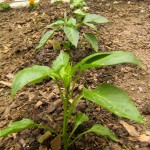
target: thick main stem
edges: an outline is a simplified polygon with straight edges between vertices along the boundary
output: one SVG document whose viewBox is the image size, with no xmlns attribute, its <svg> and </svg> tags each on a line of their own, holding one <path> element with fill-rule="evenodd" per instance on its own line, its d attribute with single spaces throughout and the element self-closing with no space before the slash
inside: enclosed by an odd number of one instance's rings
<svg viewBox="0 0 150 150">
<path fill-rule="evenodd" d="M 68 109 L 68 105 L 69 97 L 68 96 L 69 92 L 69 88 L 66 88 L 65 97 L 65 99 L 63 103 L 64 105 L 64 114 L 63 129 L 63 134 L 64 146 L 64 150 L 68 150 L 68 138 L 67 140 L 68 137 L 67 132 L 68 118 L 68 111 L 67 113 Z"/>
</svg>

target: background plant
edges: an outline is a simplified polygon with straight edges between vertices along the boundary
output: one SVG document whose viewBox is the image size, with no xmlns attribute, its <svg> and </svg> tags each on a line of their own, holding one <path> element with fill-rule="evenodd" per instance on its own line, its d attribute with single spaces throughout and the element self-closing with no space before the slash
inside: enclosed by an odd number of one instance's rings
<svg viewBox="0 0 150 150">
<path fill-rule="evenodd" d="M 71 2 L 70 7 L 71 8 L 73 9 L 74 8 L 82 7 L 87 5 L 85 1 L 83 0 L 70 0 L 70 4 Z"/>
<path fill-rule="evenodd" d="M 85 58 L 74 66 L 73 67 L 69 61 L 69 55 L 61 50 L 60 54 L 52 64 L 51 68 L 44 66 L 33 66 L 22 70 L 18 72 L 15 76 L 13 80 L 11 93 L 12 97 L 22 88 L 27 84 L 30 83 L 34 84 L 39 82 L 46 78 L 52 78 L 58 87 L 63 105 L 64 111 L 64 118 L 62 128 L 62 133 L 57 133 L 53 128 L 49 127 L 36 123 L 29 119 L 22 119 L 21 121 L 17 121 L 13 123 L 9 126 L 2 130 L 0 130 L 0 137 L 4 137 L 11 133 L 18 132 L 26 128 L 34 127 L 38 127 L 47 129 L 54 133 L 63 138 L 64 145 L 64 149 L 67 150 L 69 146 L 75 142 L 79 138 L 83 135 L 87 133 L 92 132 L 105 136 L 115 141 L 118 141 L 118 139 L 114 133 L 109 129 L 102 125 L 98 124 L 93 125 L 90 129 L 78 134 L 77 136 L 73 138 L 73 133 L 77 130 L 78 126 L 87 121 L 88 121 L 88 115 L 78 112 L 74 117 L 74 125 L 71 133 L 68 133 L 68 123 L 72 116 L 72 113 L 78 104 L 81 98 L 84 98 L 104 108 L 118 116 L 130 119 L 136 121 L 140 123 L 144 123 L 144 121 L 134 104 L 126 93 L 120 89 L 110 84 L 102 84 L 92 90 L 86 89 L 88 88 L 83 87 L 83 91 L 77 95 L 74 95 L 74 90 L 76 82 L 84 71 L 90 68 L 117 64 L 122 63 L 133 63 L 141 66 L 141 62 L 134 57 L 133 55 L 128 52 L 119 51 L 100 53 L 93 54 Z M 69 100 L 73 98 L 73 102 L 70 105 Z M 62 83 L 65 91 L 62 90 Z"/>
<path fill-rule="evenodd" d="M 77 47 L 79 39 L 80 28 L 83 26 L 87 26 L 91 28 L 92 29 L 97 30 L 96 25 L 95 27 L 94 23 L 107 23 L 108 21 L 106 18 L 95 14 L 84 13 L 82 10 L 83 9 L 78 9 L 73 12 L 76 14 L 76 18 L 70 17 L 71 18 L 63 17 L 65 18 L 60 18 L 55 22 L 51 24 L 46 26 L 46 28 L 52 28 L 54 27 L 55 29 L 47 31 L 42 37 L 40 40 L 39 44 L 36 48 L 36 50 L 37 50 L 44 46 L 49 39 L 53 36 L 54 32 L 61 31 L 63 31 L 66 36 L 68 40 L 63 42 L 63 46 L 67 49 L 70 49 L 71 45 Z M 97 52 L 98 52 L 98 42 L 96 36 L 92 33 L 83 33 L 84 38 L 90 43 L 93 49 Z M 56 48 L 61 46 L 60 45 L 58 41 L 54 40 L 54 42 L 52 39 L 51 44 L 53 45 L 54 49 L 58 49 Z"/>
<path fill-rule="evenodd" d="M 0 2 L 0 11 L 6 11 L 11 9 L 10 5 L 6 3 L 2 2 L 1 4 Z"/>
</svg>

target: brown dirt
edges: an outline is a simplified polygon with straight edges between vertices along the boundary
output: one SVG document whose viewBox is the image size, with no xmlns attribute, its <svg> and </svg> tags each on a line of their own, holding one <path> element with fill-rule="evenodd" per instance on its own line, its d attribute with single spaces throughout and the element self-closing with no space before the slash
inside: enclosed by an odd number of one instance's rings
<svg viewBox="0 0 150 150">
<path fill-rule="evenodd" d="M 99 48 L 103 51 L 124 50 L 132 52 L 135 55 L 142 61 L 145 67 L 141 69 L 133 65 L 120 65 L 98 69 L 91 69 L 85 72 L 78 84 L 83 84 L 92 88 L 101 83 L 112 83 L 124 89 L 130 96 L 133 100 L 148 124 L 143 125 L 127 120 L 119 118 L 109 113 L 105 110 L 84 100 L 79 104 L 76 111 L 79 110 L 89 115 L 90 121 L 79 128 L 78 132 L 80 132 L 84 129 L 89 127 L 94 123 L 101 123 L 112 129 L 120 139 L 119 143 L 115 143 L 103 137 L 97 136 L 94 134 L 88 134 L 82 137 L 82 139 L 77 141 L 72 149 L 99 150 L 118 150 L 122 149 L 137 150 L 149 150 L 150 142 L 139 142 L 136 137 L 131 136 L 119 122 L 122 120 L 135 127 L 139 134 L 145 134 L 150 136 L 150 92 L 149 94 L 150 86 L 150 53 L 150 1 L 124 1 L 111 1 L 107 0 L 102 2 L 96 0 L 88 2 L 92 13 L 99 14 L 106 17 L 110 20 L 110 23 L 98 26 L 98 36 L 100 40 Z M 51 5 L 48 1 L 44 0 L 37 8 L 31 10 L 27 8 L 12 10 L 4 12 L 0 12 L 0 37 L 1 41 L 0 46 L 0 81 L 5 81 L 9 83 L 12 81 L 13 76 L 17 71 L 34 64 L 46 65 L 50 66 L 52 61 L 60 53 L 53 51 L 51 45 L 46 45 L 39 53 L 35 53 L 34 49 L 43 33 L 45 32 L 44 28 L 47 24 L 51 23 L 59 17 L 64 15 L 65 10 L 69 15 L 69 10 L 67 5 Z M 0 128 L 2 128 L 14 121 L 24 118 L 28 118 L 32 119 L 36 122 L 56 126 L 56 130 L 60 130 L 63 117 L 62 114 L 62 107 L 61 103 L 58 103 L 58 109 L 50 108 L 50 104 L 57 101 L 60 99 L 57 89 L 52 80 L 45 80 L 44 82 L 34 86 L 30 85 L 19 92 L 12 101 L 9 98 L 11 89 L 10 87 L 0 83 Z M 27 129 L 17 134 L 13 134 L 5 138 L 0 140 L 0 150 L 14 150 L 25 149 L 29 150 L 42 149 L 40 145 L 37 141 L 38 136 L 46 132 L 41 129 Z M 79 46 L 80 53 L 74 50 L 70 52 L 73 62 L 76 62 L 92 52 L 88 45 L 84 49 Z M 49 148 L 53 137 L 51 137 L 42 144 Z M 55 35 L 60 41 L 63 35 Z M 42 105 L 36 107 L 38 101 L 42 101 Z M 49 120 L 47 116 L 51 117 L 52 121 Z"/>
</svg>

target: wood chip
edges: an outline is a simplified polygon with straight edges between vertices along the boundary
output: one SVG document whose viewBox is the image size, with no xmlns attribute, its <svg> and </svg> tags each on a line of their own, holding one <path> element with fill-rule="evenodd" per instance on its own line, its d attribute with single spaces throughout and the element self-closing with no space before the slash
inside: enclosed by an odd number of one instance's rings
<svg viewBox="0 0 150 150">
<path fill-rule="evenodd" d="M 35 106 L 35 108 L 38 108 L 43 104 L 42 101 L 38 101 Z"/>
<path fill-rule="evenodd" d="M 55 101 L 54 104 L 56 107 L 60 106 L 60 105 L 62 101 L 63 100 L 59 99 Z"/>
<path fill-rule="evenodd" d="M 50 137 L 52 136 L 52 133 L 49 131 L 48 131 L 43 135 L 42 135 L 38 138 L 38 142 L 42 144 L 42 143 Z"/>
<path fill-rule="evenodd" d="M 51 145 L 52 150 L 61 150 L 61 138 L 62 137 L 58 136 L 56 137 L 52 140 Z"/>
<path fill-rule="evenodd" d="M 0 81 L 0 83 L 6 86 L 11 87 L 12 85 L 12 83 L 7 81 Z"/>
<path fill-rule="evenodd" d="M 48 148 L 44 145 L 40 145 L 39 148 L 39 150 L 48 150 Z"/>
<path fill-rule="evenodd" d="M 10 73 L 5 76 L 9 79 L 13 79 L 14 77 L 14 75 Z"/>
<path fill-rule="evenodd" d="M 142 142 L 150 143 L 150 136 L 148 136 L 144 134 L 143 134 L 139 136 L 138 139 L 141 143 Z"/>
<path fill-rule="evenodd" d="M 127 123 L 123 121 L 120 121 L 120 124 L 124 125 L 123 126 L 128 132 L 131 136 L 135 136 L 135 137 L 139 136 L 139 132 L 135 129 L 135 127 L 130 125 Z"/>
</svg>

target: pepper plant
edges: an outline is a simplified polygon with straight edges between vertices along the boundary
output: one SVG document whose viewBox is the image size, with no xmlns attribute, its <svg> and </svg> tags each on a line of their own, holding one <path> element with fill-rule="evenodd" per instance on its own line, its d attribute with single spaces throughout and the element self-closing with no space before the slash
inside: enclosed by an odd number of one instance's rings
<svg viewBox="0 0 150 150">
<path fill-rule="evenodd" d="M 60 49 L 60 45 L 58 41 L 54 40 L 52 40 L 50 41 L 49 39 L 53 36 L 54 32 L 63 31 L 66 36 L 68 40 L 63 42 L 63 46 L 67 49 L 70 49 L 72 45 L 76 47 L 77 47 L 80 36 L 79 35 L 80 27 L 83 26 L 87 26 L 95 30 L 97 30 L 96 25 L 95 27 L 94 23 L 107 23 L 108 21 L 106 18 L 95 14 L 86 13 L 81 10 L 83 9 L 78 9 L 73 12 L 76 14 L 76 18 L 70 17 L 71 18 L 63 17 L 65 18 L 60 18 L 55 22 L 54 22 L 51 24 L 46 26 L 46 28 L 55 28 L 55 29 L 47 31 L 42 37 L 39 42 L 39 43 L 36 48 L 36 50 L 37 50 L 44 46 L 48 40 L 49 40 L 53 46 L 54 50 L 56 49 Z M 96 36 L 92 33 L 83 33 L 84 38 L 90 43 L 93 49 L 97 52 L 98 52 L 98 42 Z"/>
<path fill-rule="evenodd" d="M 94 103 L 106 109 L 116 115 L 125 118 L 133 120 L 140 123 L 144 123 L 145 121 L 141 116 L 139 112 L 132 101 L 126 93 L 120 89 L 110 84 L 102 84 L 94 89 L 90 90 L 84 87 L 81 93 L 75 95 L 74 91 L 77 81 L 81 76 L 84 71 L 90 68 L 106 66 L 118 64 L 123 63 L 133 63 L 137 65 L 141 66 L 141 62 L 135 57 L 131 53 L 122 51 L 117 51 L 101 53 L 96 53 L 89 56 L 84 59 L 73 66 L 71 64 L 69 61 L 69 55 L 65 52 L 61 50 L 60 54 L 52 64 L 51 68 L 46 66 L 38 66 L 36 65 L 22 70 L 17 73 L 14 77 L 12 85 L 12 89 L 11 93 L 12 97 L 21 89 L 26 85 L 30 83 L 30 84 L 34 84 L 39 82 L 46 78 L 52 78 L 58 87 L 63 105 L 64 113 L 64 119 L 62 125 L 62 129 L 61 133 L 58 133 L 51 127 L 44 126 L 36 123 L 29 119 L 23 119 L 20 121 L 13 122 L 11 125 L 1 130 L 0 131 L 0 137 L 4 137 L 11 133 L 20 131 L 26 128 L 35 127 L 45 128 L 56 134 L 62 138 L 63 142 L 64 150 L 67 150 L 69 146 L 70 146 L 83 135 L 90 132 L 93 132 L 103 136 L 106 136 L 112 140 L 117 141 L 118 139 L 116 135 L 108 128 L 100 124 L 94 124 L 93 126 L 82 133 L 80 133 L 74 138 L 74 133 L 82 123 L 88 121 L 89 118 L 86 114 L 79 112 L 74 116 L 74 125 L 70 134 L 68 130 L 68 125 L 69 121 L 73 116 L 72 114 L 76 107 L 79 103 L 81 98 L 85 98 L 85 99 Z M 73 101 L 72 103 L 68 103 L 71 98 Z"/>
</svg>

